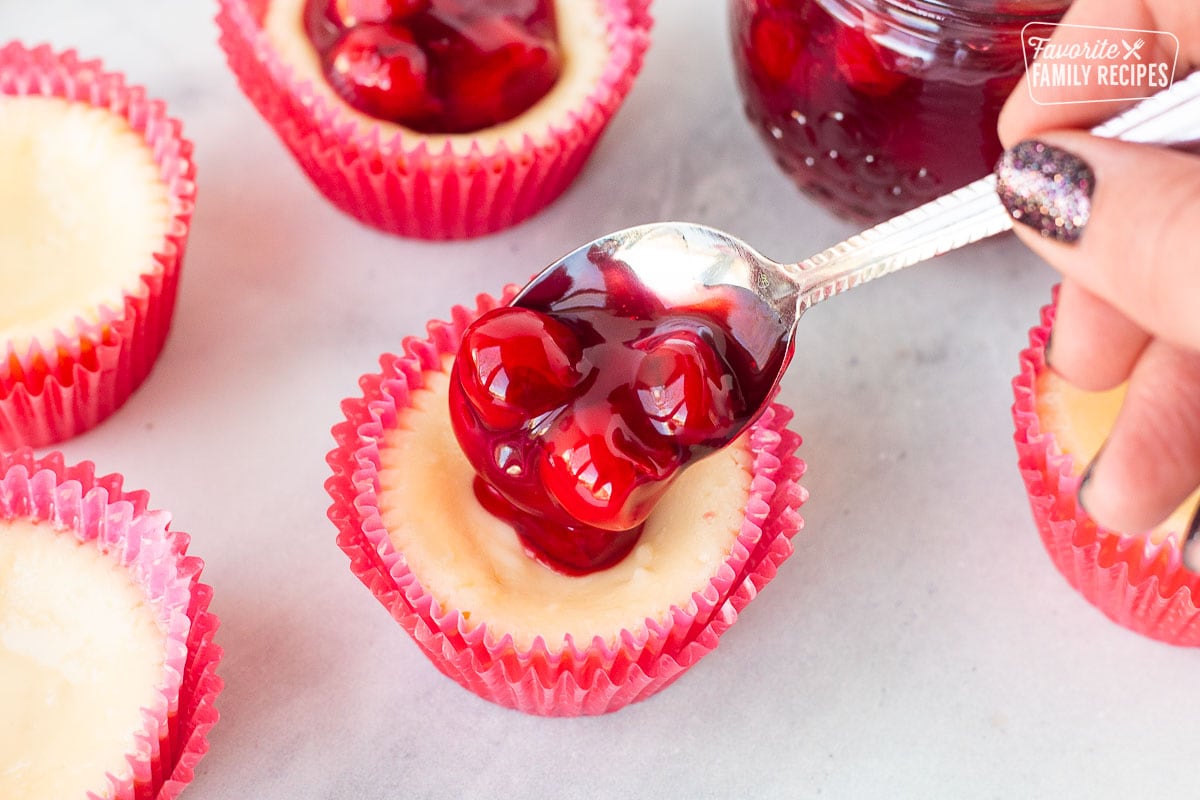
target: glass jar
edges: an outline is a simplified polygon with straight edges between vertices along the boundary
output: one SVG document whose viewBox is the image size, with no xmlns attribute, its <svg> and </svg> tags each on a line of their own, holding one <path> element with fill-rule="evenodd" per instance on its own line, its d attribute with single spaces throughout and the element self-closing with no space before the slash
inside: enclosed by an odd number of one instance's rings
<svg viewBox="0 0 1200 800">
<path fill-rule="evenodd" d="M 878 222 L 983 176 L 992 169 L 1001 152 L 996 132 L 997 117 L 1005 100 L 1025 69 L 1020 34 L 1025 23 L 1058 20 L 1071 0 L 730 0 L 732 41 L 738 79 L 747 114 L 780 165 L 803 191 L 840 216 L 860 222 Z"/>
</svg>

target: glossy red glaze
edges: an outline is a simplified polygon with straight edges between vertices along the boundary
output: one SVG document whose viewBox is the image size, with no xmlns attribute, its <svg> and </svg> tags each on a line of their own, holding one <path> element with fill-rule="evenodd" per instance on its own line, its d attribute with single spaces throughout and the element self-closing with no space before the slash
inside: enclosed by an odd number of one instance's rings
<svg viewBox="0 0 1200 800">
<path fill-rule="evenodd" d="M 359 25 L 347 31 L 324 55 L 324 67 L 331 86 L 354 105 L 375 115 L 396 118 L 425 113 L 429 100 L 427 91 L 428 65 L 425 55 L 410 33 L 402 27 L 372 23 Z"/>
<path fill-rule="evenodd" d="M 579 575 L 607 567 L 623 558 L 636 543 L 643 522 L 679 472 L 696 459 L 728 443 L 750 424 L 774 386 L 775 374 L 786 355 L 781 349 L 758 353 L 740 337 L 739 300 L 734 296 L 668 309 L 649 295 L 632 290 L 626 265 L 600 257 L 591 263 L 591 274 L 577 266 L 564 268 L 561 281 L 546 281 L 521 299 L 521 308 L 500 308 L 478 319 L 466 333 L 451 376 L 451 414 L 459 444 L 477 472 L 476 495 L 492 513 L 512 523 L 530 552 L 556 570 Z"/>
<path fill-rule="evenodd" d="M 903 0 L 878 5 L 857 0 L 729 0 L 735 62 L 747 114 L 781 167 L 803 191 L 840 216 L 866 223 L 876 222 L 919 205 L 990 172 L 1002 150 L 995 131 L 999 110 L 1025 69 L 1019 30 L 1028 21 L 1057 19 L 1068 3 L 1050 0 L 1008 7 L 997 4 Z"/>
<path fill-rule="evenodd" d="M 465 334 L 462 349 L 472 356 L 456 374 L 465 394 L 485 424 L 494 429 L 512 428 L 568 402 L 576 386 L 581 382 L 582 350 L 572 330 L 556 319 L 517 308 L 500 308 L 472 326 Z"/>
<path fill-rule="evenodd" d="M 324 4 L 324 15 L 329 24 L 339 28 L 346 29 L 363 23 L 377 23 L 398 22 L 429 9 L 431 0 L 325 0 L 311 4 L 314 8 Z"/>
<path fill-rule="evenodd" d="M 427 133 L 456 133 L 476 131 L 512 119 L 541 99 L 555 84 L 562 66 L 553 0 L 308 0 L 304 26 L 321 57 L 329 83 L 348 104 L 369 115 Z M 411 42 L 420 55 L 400 51 L 397 41 Z"/>
</svg>

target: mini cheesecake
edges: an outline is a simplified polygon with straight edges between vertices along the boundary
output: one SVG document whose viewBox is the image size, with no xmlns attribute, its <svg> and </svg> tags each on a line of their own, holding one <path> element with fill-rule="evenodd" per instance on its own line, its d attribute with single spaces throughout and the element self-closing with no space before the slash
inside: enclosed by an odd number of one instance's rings
<svg viewBox="0 0 1200 800">
<path fill-rule="evenodd" d="M 1060 378 L 1046 365 L 1045 352 L 1056 310 L 1053 305 L 1043 308 L 1041 323 L 1030 331 L 1030 346 L 1020 354 L 1021 371 L 1013 381 L 1014 397 L 1013 413 L 1018 463 L 1039 535 L 1052 562 L 1072 587 L 1113 621 L 1142 635 L 1180 646 L 1200 646 L 1200 576 L 1183 566 L 1181 542 L 1200 494 L 1193 495 L 1163 523 L 1150 531 L 1114 531 L 1097 525 L 1078 501 L 1078 491 L 1084 471 L 1100 449 L 1116 417 L 1124 396 L 1124 386 L 1108 392 L 1083 392 Z"/>
<path fill-rule="evenodd" d="M 325 484 L 334 502 L 328 511 L 352 570 L 442 672 L 486 700 L 533 714 L 563 716 L 611 712 L 649 696 L 670 684 L 710 651 L 792 551 L 791 538 L 803 524 L 797 511 L 807 495 L 798 482 L 805 466 L 794 454 L 800 438 L 786 427 L 791 411 L 774 404 L 733 444 L 687 468 L 654 507 L 632 552 L 616 563 L 582 575 L 556 570 L 524 545 L 513 526 L 484 507 L 475 491 L 475 471 L 458 444 L 451 422 L 448 394 L 452 361 L 471 322 L 503 301 L 481 296 L 478 308 L 454 308 L 451 322 L 430 322 L 428 340 L 406 340 L 404 355 L 381 357 L 381 372 L 361 377 L 362 396 L 344 401 L 345 420 L 333 429 L 337 446 L 327 457 L 334 474 Z"/>
<path fill-rule="evenodd" d="M 221 43 L 242 88 L 319 190 L 340 209 L 366 224 L 400 235 L 431 239 L 475 237 L 514 225 L 545 207 L 570 185 L 631 88 L 649 42 L 648 0 L 554 0 L 560 68 L 557 80 L 543 97 L 513 118 L 469 132 L 447 133 L 409 127 L 362 112 L 330 85 L 322 58 L 305 25 L 306 0 L 220 0 Z M 468 3 L 449 3 L 445 13 Z M 447 0 L 432 0 L 435 8 Z"/>
<path fill-rule="evenodd" d="M 0 308 L 0 448 L 47 445 L 75 435 L 101 422 L 121 406 L 152 370 L 168 334 L 195 195 L 193 150 L 163 106 L 96 61 L 82 61 L 73 52 L 57 53 L 44 46 L 32 49 L 13 43 L 0 48 L 0 161 L 4 163 L 0 192 L 0 283 L 5 289 Z"/>
<path fill-rule="evenodd" d="M 0 730 L 0 796 L 8 800 L 86 797 L 90 791 L 104 798 L 112 797 L 108 775 L 129 782 L 134 774 L 128 758 L 144 745 L 135 736 L 143 729 L 142 709 L 154 709 L 167 682 L 164 672 L 167 637 L 145 595 L 115 559 L 48 523 L 28 519 L 0 520 L 0 705 L 6 719 Z"/>
<path fill-rule="evenodd" d="M 400 138 L 409 148 L 421 141 L 431 153 L 448 147 L 461 157 L 473 152 L 483 156 L 495 155 L 502 148 L 510 152 L 518 152 L 526 145 L 525 136 L 541 147 L 551 145 L 552 130 L 570 128 L 572 114 L 585 103 L 589 95 L 601 81 L 610 54 L 605 33 L 607 25 L 602 6 L 597 0 L 560 0 L 554 3 L 563 55 L 559 76 L 552 89 L 533 105 L 510 120 L 470 133 L 444 134 L 423 132 L 371 116 L 347 104 L 331 86 L 324 72 L 320 55 L 305 30 L 304 17 L 307 0 L 271 0 L 266 9 L 264 29 L 279 55 L 293 70 L 295 79 L 309 84 L 316 96 L 331 107 L 337 107 L 355 124 L 357 135 L 371 135 L 376 132 L 384 143 Z"/>
<path fill-rule="evenodd" d="M 448 393 L 451 357 L 445 357 L 442 370 L 423 373 L 423 388 L 414 392 L 402 425 L 385 433 L 380 453 L 380 509 L 391 546 L 403 554 L 414 575 L 441 606 L 457 609 L 472 627 L 485 624 L 494 639 L 510 636 L 518 647 L 530 648 L 538 637 L 547 643 L 571 640 L 582 645 L 597 639 L 614 646 L 624 631 L 643 637 L 648 623 L 666 624 L 672 604 L 686 605 L 692 594 L 704 592 L 713 576 L 729 557 L 741 528 L 750 489 L 752 456 L 747 436 L 685 470 L 653 510 L 633 551 L 614 566 L 584 575 L 566 575 L 531 557 L 510 524 L 490 514 L 474 493 L 475 471 L 463 453 L 451 427 Z"/>
<path fill-rule="evenodd" d="M 0 95 L 0 157 L 5 157 L 4 179 L 0 184 L 0 284 L 5 287 L 4 303 L 0 303 L 0 339 L 23 357 L 35 340 L 45 352 L 54 352 L 60 337 L 77 338 L 93 327 L 124 314 L 125 297 L 145 297 L 148 291 L 140 276 L 154 269 L 153 256 L 167 237 L 171 217 L 169 193 L 150 149 L 124 118 L 109 111 L 53 97 Z"/>
<path fill-rule="evenodd" d="M 190 782 L 217 717 L 213 704 L 223 685 L 215 670 L 222 652 L 212 641 L 218 622 L 208 610 L 212 590 L 198 580 L 204 564 L 188 552 L 188 536 L 168 529 L 169 514 L 148 507 L 149 496 L 143 491 L 124 491 L 121 475 L 97 476 L 90 462 L 67 466 L 58 452 L 37 459 L 27 447 L 12 453 L 0 452 L 0 603 L 0 797 L 10 800 L 88 797 L 97 800 L 171 800 Z"/>
</svg>

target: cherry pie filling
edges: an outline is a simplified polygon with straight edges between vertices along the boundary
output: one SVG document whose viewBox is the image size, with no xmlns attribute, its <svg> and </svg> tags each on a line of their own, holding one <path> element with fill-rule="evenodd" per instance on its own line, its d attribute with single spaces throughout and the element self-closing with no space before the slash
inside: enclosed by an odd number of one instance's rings
<svg viewBox="0 0 1200 800">
<path fill-rule="evenodd" d="M 554 86 L 563 64 L 553 0 L 307 0 L 304 27 L 319 55 L 329 84 L 347 104 L 367 115 L 425 133 L 470 133 L 510 120 L 530 108 Z"/>
<path fill-rule="evenodd" d="M 566 271 L 559 282 L 543 282 L 517 306 L 499 307 L 476 320 L 466 332 L 452 370 L 450 392 L 451 417 L 458 442 L 477 473 L 475 494 L 487 511 L 513 525 L 530 555 L 566 574 L 584 574 L 616 564 L 633 549 L 648 515 L 682 468 L 732 441 L 753 421 L 774 387 L 775 375 L 786 354 L 775 347 L 767 350 L 740 335 L 736 309 L 745 305 L 731 291 L 719 300 L 668 308 L 645 292 L 630 291 L 628 266 L 603 256 L 594 258 L 604 285 L 591 285 Z"/>
<path fill-rule="evenodd" d="M 1000 109 L 1024 70 L 1020 31 L 1025 21 L 1057 18 L 1050 3 L 1022 5 L 950 4 L 911 2 L 891 4 L 844 3 L 833 0 L 740 0 L 732 5 L 733 50 L 746 111 L 778 163 L 800 188 L 840 215 L 861 222 L 875 222 L 908 209 L 989 173 L 1002 151 L 995 129 Z M 924 17 L 900 11 L 910 5 L 941 9 Z"/>
</svg>

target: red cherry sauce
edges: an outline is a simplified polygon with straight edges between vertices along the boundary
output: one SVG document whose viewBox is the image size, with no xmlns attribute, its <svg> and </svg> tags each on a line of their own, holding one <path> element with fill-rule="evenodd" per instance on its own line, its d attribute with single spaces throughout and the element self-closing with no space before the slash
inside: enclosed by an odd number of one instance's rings
<svg viewBox="0 0 1200 800">
<path fill-rule="evenodd" d="M 734 57 L 746 112 L 780 166 L 803 191 L 842 217 L 865 223 L 875 222 L 907 210 L 990 172 L 1002 150 L 995 130 L 1000 109 L 1024 70 L 1020 31 L 1027 21 L 1057 19 L 1068 3 L 1048 0 L 1007 9 L 999 5 L 913 1 L 877 5 L 833 0 L 731 0 Z M 903 13 L 909 6 L 926 9 L 925 13 Z"/>
<path fill-rule="evenodd" d="M 725 288 L 692 305 L 671 307 L 635 288 L 627 265 L 594 248 L 569 258 L 550 279 L 541 281 L 522 296 L 519 307 L 504 307 L 485 314 L 467 330 L 451 375 L 451 414 L 459 444 L 477 472 L 476 495 L 491 513 L 513 525 L 530 555 L 562 573 L 577 575 L 603 569 L 620 561 L 635 546 L 647 515 L 684 467 L 730 442 L 756 418 L 775 389 L 777 376 L 790 351 L 762 333 L 763 326 L 744 310 L 750 305 L 740 289 Z"/>
<path fill-rule="evenodd" d="M 426 133 L 463 133 L 483 129 L 516 117 L 543 97 L 555 83 L 562 65 L 553 0 L 307 0 L 304 26 L 319 55 L 329 84 L 349 105 L 371 116 Z"/>
</svg>

